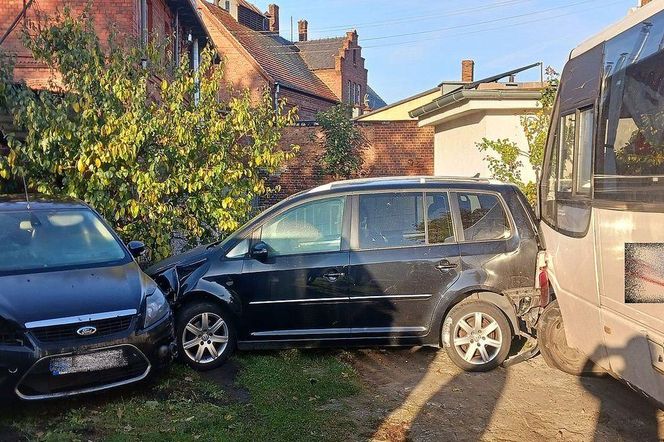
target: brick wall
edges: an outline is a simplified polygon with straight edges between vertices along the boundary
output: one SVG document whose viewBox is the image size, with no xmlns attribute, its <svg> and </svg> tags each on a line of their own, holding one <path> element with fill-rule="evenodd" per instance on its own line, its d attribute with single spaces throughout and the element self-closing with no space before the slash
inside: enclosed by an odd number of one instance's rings
<svg viewBox="0 0 664 442">
<path fill-rule="evenodd" d="M 367 142 L 367 146 L 363 153 L 364 164 L 359 176 L 368 177 L 415 175 L 433 175 L 434 159 L 434 132 L 432 127 L 418 127 L 416 121 L 392 121 L 388 122 L 368 122 L 358 123 Z M 297 156 L 286 165 L 281 172 L 270 178 L 270 185 L 281 185 L 281 191 L 261 201 L 260 206 L 268 206 L 294 193 L 333 181 L 334 178 L 323 173 L 321 159 L 324 153 L 324 136 L 318 126 L 311 127 L 289 127 L 284 130 L 280 146 L 285 149 L 294 144 L 299 145 L 301 149 Z"/>
<path fill-rule="evenodd" d="M 17 56 L 14 76 L 17 81 L 25 80 L 28 85 L 35 88 L 46 88 L 51 74 L 46 67 L 33 59 L 29 50 L 24 47 L 21 41 L 22 30 L 34 24 L 50 19 L 55 19 L 58 13 L 62 13 L 65 7 L 69 7 L 74 16 L 80 15 L 87 2 L 80 0 L 34 0 L 23 19 L 5 41 L 2 46 L 2 50 L 13 53 Z M 107 43 L 111 30 L 115 30 L 118 38 L 126 39 L 125 44 L 139 44 L 140 16 L 140 0 L 93 0 L 91 14 L 97 34 L 102 44 Z M 172 32 L 173 14 L 165 0 L 148 0 L 149 23 L 151 27 L 150 34 L 154 37 L 170 36 Z M 0 0 L 0 35 L 4 33 L 23 8 L 23 0 Z"/>
</svg>

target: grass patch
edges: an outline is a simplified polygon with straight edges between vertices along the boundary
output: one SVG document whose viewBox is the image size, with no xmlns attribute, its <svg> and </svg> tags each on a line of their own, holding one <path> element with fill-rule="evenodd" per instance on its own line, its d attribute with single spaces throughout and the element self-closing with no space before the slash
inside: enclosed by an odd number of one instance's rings
<svg viewBox="0 0 664 442">
<path fill-rule="evenodd" d="M 347 439 L 355 433 L 355 424 L 344 409 L 342 400 L 360 393 L 360 384 L 352 368 L 330 353 L 292 351 L 252 354 L 241 354 L 230 363 L 239 364 L 239 375 L 232 387 L 248 391 L 248 401 L 239 401 L 206 376 L 177 365 L 146 385 L 86 397 L 33 404 L 20 404 L 2 412 L 0 419 L 0 436 L 9 429 L 31 440 L 49 441 L 94 440 L 124 441 L 215 440 L 242 441 L 267 440 L 293 441 Z"/>
</svg>

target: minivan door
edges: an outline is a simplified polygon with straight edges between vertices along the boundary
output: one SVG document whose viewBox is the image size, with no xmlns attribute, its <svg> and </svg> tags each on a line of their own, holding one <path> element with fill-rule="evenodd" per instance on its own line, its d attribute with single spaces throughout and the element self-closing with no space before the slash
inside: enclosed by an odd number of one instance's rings
<svg viewBox="0 0 664 442">
<path fill-rule="evenodd" d="M 341 313 L 341 309 L 348 301 L 348 273 L 349 255 L 347 241 L 348 221 L 346 215 L 346 197 L 341 196 L 313 200 L 296 206 L 269 219 L 256 231 L 252 247 L 268 247 L 267 258 L 251 258 L 245 261 L 242 273 L 242 291 L 248 295 L 244 305 L 248 339 L 273 340 L 282 340 L 322 338 L 343 338 L 348 336 L 348 321 Z"/>
<path fill-rule="evenodd" d="M 348 309 L 351 320 L 351 337 L 422 336 L 428 334 L 434 309 L 439 299 L 459 275 L 459 249 L 455 239 L 448 193 L 440 192 L 425 193 L 412 191 L 364 194 L 353 196 L 353 220 L 351 224 L 351 246 L 349 276 L 351 285 Z"/>
</svg>

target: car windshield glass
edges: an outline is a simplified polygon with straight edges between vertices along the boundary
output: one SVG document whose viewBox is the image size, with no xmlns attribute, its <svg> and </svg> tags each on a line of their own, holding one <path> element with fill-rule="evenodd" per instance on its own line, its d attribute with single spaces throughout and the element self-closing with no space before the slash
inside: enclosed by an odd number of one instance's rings
<svg viewBox="0 0 664 442">
<path fill-rule="evenodd" d="M 84 209 L 76 210 L 42 210 L 7 212 L 0 213 L 0 242 L 2 249 L 0 256 L 0 272 L 6 272 L 57 268 L 91 264 L 100 264 L 118 261 L 126 257 L 125 251 L 112 234 L 92 211 Z"/>
</svg>

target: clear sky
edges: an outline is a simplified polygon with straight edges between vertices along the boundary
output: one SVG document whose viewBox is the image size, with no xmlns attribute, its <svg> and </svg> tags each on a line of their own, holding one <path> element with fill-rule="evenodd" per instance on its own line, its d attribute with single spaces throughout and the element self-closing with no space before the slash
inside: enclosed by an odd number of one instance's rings
<svg viewBox="0 0 664 442">
<path fill-rule="evenodd" d="M 266 12 L 268 3 L 277 3 L 280 8 L 280 34 L 290 40 L 290 24 L 292 15 L 294 29 L 293 34 L 297 40 L 297 20 L 306 19 L 309 25 L 309 39 L 340 36 L 347 30 L 357 29 L 369 76 L 369 85 L 389 103 L 434 87 L 444 80 L 459 80 L 461 59 L 475 59 L 475 79 L 486 77 L 535 62 L 542 61 L 560 71 L 571 49 L 582 41 L 625 16 L 631 7 L 636 6 L 637 0 L 351 0 L 253 0 L 254 4 Z M 517 76 L 517 81 L 539 80 L 539 70 L 535 69 Z"/>
</svg>

